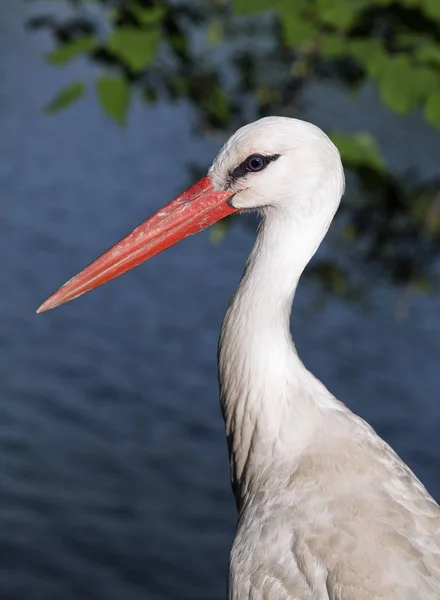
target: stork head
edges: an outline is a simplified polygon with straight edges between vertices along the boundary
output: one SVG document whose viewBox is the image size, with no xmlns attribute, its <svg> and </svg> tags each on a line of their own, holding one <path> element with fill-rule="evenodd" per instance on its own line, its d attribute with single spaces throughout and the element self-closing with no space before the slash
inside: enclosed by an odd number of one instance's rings
<svg viewBox="0 0 440 600">
<path fill-rule="evenodd" d="M 214 161 L 207 175 L 147 220 L 64 285 L 41 305 L 37 312 L 48 310 L 77 297 L 122 274 L 188 236 L 237 211 L 247 209 L 261 209 L 264 213 L 274 207 L 283 213 L 288 211 L 297 223 L 322 223 L 322 230 L 326 229 L 338 206 L 344 185 L 343 171 L 338 151 L 329 139 L 319 128 L 300 120 L 282 117 L 267 117 L 239 129 L 226 143 Z"/>
<path fill-rule="evenodd" d="M 298 213 L 308 213 L 315 215 L 326 207 L 320 206 L 324 201 L 333 215 L 336 210 L 344 189 L 344 174 L 338 150 L 322 130 L 310 123 L 296 119 L 284 117 L 266 117 L 239 129 L 225 144 L 214 161 L 209 171 L 209 176 L 215 189 L 230 191 L 235 195 L 230 199 L 230 204 L 237 209 L 264 209 L 269 206 L 292 210 Z"/>
</svg>

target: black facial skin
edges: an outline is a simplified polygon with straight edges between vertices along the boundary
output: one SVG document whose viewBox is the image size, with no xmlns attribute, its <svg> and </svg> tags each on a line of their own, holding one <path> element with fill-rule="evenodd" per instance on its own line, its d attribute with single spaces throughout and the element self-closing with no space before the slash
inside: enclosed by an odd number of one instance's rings
<svg viewBox="0 0 440 600">
<path fill-rule="evenodd" d="M 227 184 L 227 188 L 231 187 L 239 179 L 249 173 L 261 171 L 267 167 L 269 163 L 277 159 L 281 155 L 277 154 L 268 156 L 257 154 L 253 154 L 249 156 L 236 167 L 229 172 Z"/>
</svg>

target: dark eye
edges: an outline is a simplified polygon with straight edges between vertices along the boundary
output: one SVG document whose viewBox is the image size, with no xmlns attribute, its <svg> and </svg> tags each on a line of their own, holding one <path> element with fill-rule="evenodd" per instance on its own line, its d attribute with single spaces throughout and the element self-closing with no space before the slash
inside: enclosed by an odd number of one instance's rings
<svg viewBox="0 0 440 600">
<path fill-rule="evenodd" d="M 280 154 L 266 155 L 253 154 L 244 159 L 239 165 L 234 168 L 228 173 L 227 187 L 233 186 L 232 185 L 241 178 L 252 172 L 258 172 L 266 168 L 270 162 L 274 161 L 279 158 Z"/>
<path fill-rule="evenodd" d="M 255 172 L 263 170 L 266 166 L 267 166 L 268 162 L 267 158 L 261 155 L 256 154 L 248 157 L 247 162 L 247 167 L 249 171 Z"/>
</svg>

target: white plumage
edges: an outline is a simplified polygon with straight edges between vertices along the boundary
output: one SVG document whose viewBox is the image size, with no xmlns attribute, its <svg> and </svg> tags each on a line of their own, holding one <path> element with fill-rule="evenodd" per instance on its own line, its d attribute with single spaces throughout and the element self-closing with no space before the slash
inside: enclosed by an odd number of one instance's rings
<svg viewBox="0 0 440 600">
<path fill-rule="evenodd" d="M 229 446 L 233 487 L 239 511 L 239 521 L 230 561 L 229 600 L 407 600 L 440 598 L 440 509 L 416 477 L 370 426 L 344 406 L 305 368 L 298 356 L 289 331 L 291 304 L 300 275 L 322 240 L 338 206 L 343 190 L 343 172 L 338 152 L 324 133 L 310 124 L 291 119 L 267 118 L 240 129 L 225 145 L 209 172 L 216 187 L 224 186 L 229 172 L 250 154 L 280 155 L 261 172 L 249 174 L 234 185 L 238 192 L 231 201 L 235 207 L 258 208 L 264 217 L 243 277 L 229 307 L 222 327 L 219 350 L 220 395 Z"/>
</svg>

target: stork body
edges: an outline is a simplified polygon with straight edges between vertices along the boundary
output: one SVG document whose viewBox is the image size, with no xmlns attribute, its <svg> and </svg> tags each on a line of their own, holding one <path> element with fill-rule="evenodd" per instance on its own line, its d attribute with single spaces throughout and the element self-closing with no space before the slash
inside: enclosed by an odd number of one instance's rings
<svg viewBox="0 0 440 600">
<path fill-rule="evenodd" d="M 226 314 L 219 341 L 219 386 L 229 448 L 232 484 L 239 513 L 237 531 L 230 557 L 229 600 L 440 600 L 440 508 L 412 472 L 376 433 L 342 404 L 304 366 L 298 356 L 289 329 L 291 305 L 299 278 L 327 231 L 343 193 L 344 179 L 338 151 L 320 129 L 298 120 L 271 117 L 242 128 L 225 144 L 206 177 L 163 209 L 64 286 L 40 307 L 44 310 L 69 300 L 124 272 L 185 236 L 232 212 L 256 207 L 262 214 L 262 224 L 244 274 Z"/>
</svg>

